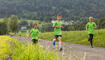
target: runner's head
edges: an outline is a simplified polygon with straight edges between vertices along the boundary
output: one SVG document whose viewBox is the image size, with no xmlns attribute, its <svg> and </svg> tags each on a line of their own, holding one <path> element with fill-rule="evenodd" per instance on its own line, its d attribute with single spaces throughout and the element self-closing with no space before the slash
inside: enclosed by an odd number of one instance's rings
<svg viewBox="0 0 105 60">
<path fill-rule="evenodd" d="M 21 30 L 18 31 L 21 32 Z"/>
<path fill-rule="evenodd" d="M 57 15 L 57 20 L 60 21 L 61 21 L 61 16 L 59 15 Z"/>
<path fill-rule="evenodd" d="M 89 17 L 89 22 L 93 22 L 93 17 Z"/>
<path fill-rule="evenodd" d="M 34 24 L 34 29 L 37 29 L 37 24 Z"/>
</svg>

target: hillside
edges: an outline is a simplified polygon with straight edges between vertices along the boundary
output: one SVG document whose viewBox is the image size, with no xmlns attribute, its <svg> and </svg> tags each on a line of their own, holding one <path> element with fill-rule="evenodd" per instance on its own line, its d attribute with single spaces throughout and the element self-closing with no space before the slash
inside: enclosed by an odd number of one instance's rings
<svg viewBox="0 0 105 60">
<path fill-rule="evenodd" d="M 14 14 L 21 18 L 35 19 L 47 21 L 50 21 L 51 19 L 55 19 L 55 15 L 59 13 L 60 14 L 63 16 L 63 20 L 87 20 L 87 17 L 91 16 L 99 18 L 100 17 L 104 17 L 105 15 L 103 12 L 105 12 L 105 0 L 0 0 L 0 15 L 1 19 L 3 17 L 8 17 L 13 14 Z"/>
</svg>

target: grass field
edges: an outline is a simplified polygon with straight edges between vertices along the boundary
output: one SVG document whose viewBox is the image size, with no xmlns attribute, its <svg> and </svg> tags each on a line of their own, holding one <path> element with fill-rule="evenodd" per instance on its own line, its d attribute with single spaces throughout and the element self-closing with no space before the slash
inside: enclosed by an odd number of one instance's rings
<svg viewBox="0 0 105 60">
<path fill-rule="evenodd" d="M 50 51 L 46 49 L 44 49 L 39 45 L 33 45 L 32 43 L 26 44 L 21 43 L 23 42 L 19 42 L 19 41 L 12 38 L 8 36 L 0 36 L 0 60 L 5 60 L 9 57 L 13 58 L 11 59 L 14 60 L 60 60 L 60 59 L 56 53 L 53 52 L 55 51 Z M 10 55 L 11 53 L 11 57 Z"/>
<path fill-rule="evenodd" d="M 88 35 L 87 31 L 64 31 L 62 35 L 63 35 L 62 41 L 65 42 L 73 43 L 85 45 L 89 45 L 88 39 Z M 105 47 L 105 29 L 100 29 L 102 30 L 96 30 L 94 36 L 94 41 L 93 39 L 94 43 L 94 46 L 101 47 Z M 53 32 L 48 32 L 44 33 L 41 33 L 41 39 L 50 40 L 52 41 L 54 37 L 54 36 Z"/>
</svg>

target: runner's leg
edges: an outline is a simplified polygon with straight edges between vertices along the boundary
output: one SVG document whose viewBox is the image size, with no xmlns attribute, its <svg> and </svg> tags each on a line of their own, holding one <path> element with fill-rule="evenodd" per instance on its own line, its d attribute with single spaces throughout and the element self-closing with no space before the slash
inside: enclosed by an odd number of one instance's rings
<svg viewBox="0 0 105 60">
<path fill-rule="evenodd" d="M 32 39 L 33 44 L 35 44 L 35 39 Z"/>
<path fill-rule="evenodd" d="M 38 42 L 38 40 L 34 39 L 32 39 L 33 43 L 33 44 L 37 44 Z"/>
<path fill-rule="evenodd" d="M 62 37 L 60 36 L 58 37 L 59 43 L 59 48 L 61 52 L 62 50 L 62 39 L 61 41 Z"/>
<path fill-rule="evenodd" d="M 91 34 L 89 34 L 88 42 L 89 41 L 91 40 L 90 36 L 91 38 Z"/>
<path fill-rule="evenodd" d="M 35 44 L 39 43 L 37 42 L 39 41 L 35 39 Z"/>
<path fill-rule="evenodd" d="M 53 38 L 53 46 L 55 46 L 55 43 L 57 39 L 57 37 L 56 35 L 54 40 Z"/>
<path fill-rule="evenodd" d="M 91 45 L 93 49 L 93 33 L 91 37 L 92 43 L 91 41 L 92 44 Z"/>
<path fill-rule="evenodd" d="M 90 34 L 90 42 L 92 49 L 93 47 L 93 40 L 92 42 L 93 38 L 93 34 Z"/>
</svg>

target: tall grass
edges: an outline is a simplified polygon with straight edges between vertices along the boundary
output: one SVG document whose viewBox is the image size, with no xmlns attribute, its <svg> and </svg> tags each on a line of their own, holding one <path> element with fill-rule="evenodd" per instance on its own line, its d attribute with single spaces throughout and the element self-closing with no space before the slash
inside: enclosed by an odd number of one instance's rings
<svg viewBox="0 0 105 60">
<path fill-rule="evenodd" d="M 56 49 L 51 51 L 51 50 L 44 48 L 43 49 L 41 45 L 40 45 L 29 43 L 23 44 L 23 43 L 8 36 L 0 36 L 0 60 L 6 60 L 6 58 L 10 57 L 13 59 L 11 60 L 67 60 L 67 56 L 66 58 L 65 53 L 63 49 L 62 55 L 59 55 L 59 51 L 58 53 L 57 48 Z M 71 56 L 72 55 L 73 51 L 71 50 L 67 50 L 70 51 L 70 58 L 71 57 L 70 60 L 72 59 L 75 60 L 75 56 L 74 58 L 72 57 Z M 86 54 L 85 54 L 83 58 L 85 60 Z M 11 53 L 11 56 L 10 55 Z"/>
<path fill-rule="evenodd" d="M 9 38 L 8 36 L 0 36 L 0 60 L 6 60 L 7 56 L 8 58 L 11 53 L 11 48 L 9 44 L 10 39 Z"/>
<path fill-rule="evenodd" d="M 37 45 L 33 45 L 32 43 L 26 44 L 21 43 L 23 42 L 19 42 L 19 41 L 9 37 L 10 36 L 0 36 L 0 60 L 6 60 L 6 58 L 8 58 L 10 54 L 12 54 L 11 58 L 13 59 L 11 60 L 60 60 L 60 58 L 57 53 L 57 56 L 56 53 L 53 51 L 49 51 L 48 49 L 44 49 L 39 45 L 35 44 Z"/>
<path fill-rule="evenodd" d="M 16 41 L 14 41 L 14 45 L 13 56 L 12 55 L 13 60 L 60 60 L 60 59 L 54 52 L 53 50 L 52 52 L 48 50 L 44 50 L 41 46 L 36 44 L 36 45 L 31 44 L 33 43 L 26 45 L 28 44 L 24 44 L 20 42 Z"/>
<path fill-rule="evenodd" d="M 62 40 L 62 41 L 71 43 L 75 43 L 85 45 L 89 45 L 88 38 L 88 32 L 86 31 L 65 31 L 61 34 L 63 35 Z M 94 42 L 94 46 L 103 47 L 105 47 L 105 37 L 104 39 L 105 35 L 105 29 L 100 29 L 102 30 L 96 30 L 94 36 L 94 40 L 93 38 Z M 49 40 L 53 40 L 54 36 L 53 32 L 45 32 L 47 33 L 42 33 L 41 35 L 41 39 Z"/>
</svg>

